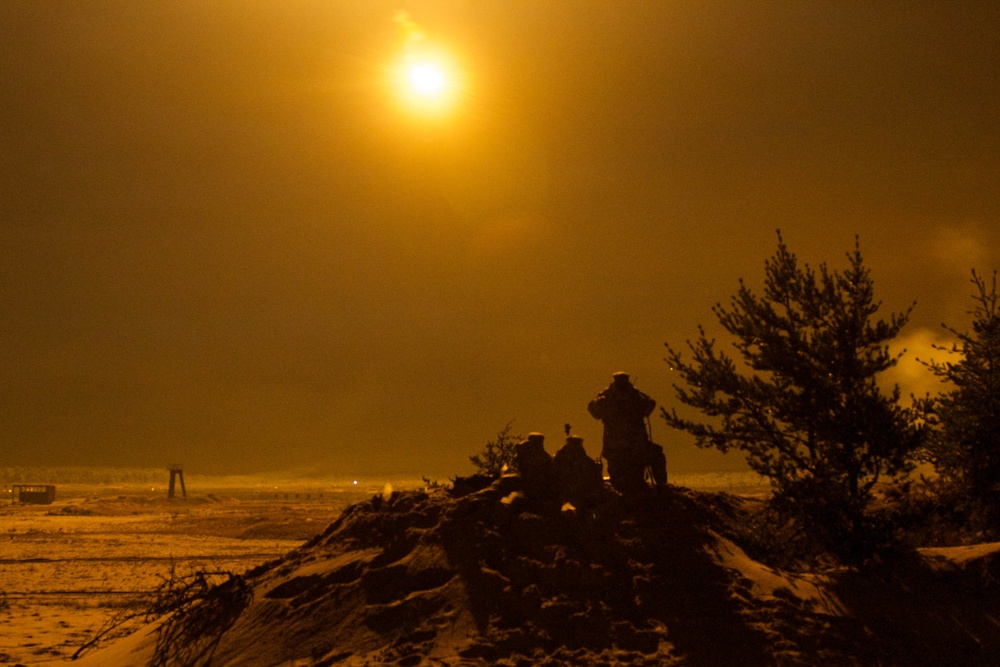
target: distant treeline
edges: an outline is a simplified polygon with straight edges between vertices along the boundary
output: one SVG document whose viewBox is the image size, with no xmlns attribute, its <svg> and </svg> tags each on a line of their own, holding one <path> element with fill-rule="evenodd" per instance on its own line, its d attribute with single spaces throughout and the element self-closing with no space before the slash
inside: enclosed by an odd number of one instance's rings
<svg viewBox="0 0 1000 667">
<path fill-rule="evenodd" d="M 126 484 L 131 483 L 142 484 L 162 482 L 166 476 L 163 468 L 123 468 L 101 467 L 49 467 L 16 466 L 12 467 L 0 467 L 0 484 Z"/>
</svg>

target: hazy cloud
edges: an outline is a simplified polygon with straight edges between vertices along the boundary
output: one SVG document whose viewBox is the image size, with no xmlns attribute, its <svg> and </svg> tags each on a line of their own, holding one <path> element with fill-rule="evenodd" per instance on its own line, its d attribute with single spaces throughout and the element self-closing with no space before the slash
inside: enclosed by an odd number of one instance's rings
<svg viewBox="0 0 1000 667">
<path fill-rule="evenodd" d="M 886 384 L 899 384 L 903 397 L 933 395 L 947 390 L 947 386 L 921 362 L 952 360 L 946 352 L 938 350 L 935 346 L 949 348 L 956 341 L 942 328 L 938 330 L 924 328 L 908 331 L 904 331 L 890 347 L 894 354 L 904 353 L 895 367 L 886 372 L 883 379 Z"/>
</svg>

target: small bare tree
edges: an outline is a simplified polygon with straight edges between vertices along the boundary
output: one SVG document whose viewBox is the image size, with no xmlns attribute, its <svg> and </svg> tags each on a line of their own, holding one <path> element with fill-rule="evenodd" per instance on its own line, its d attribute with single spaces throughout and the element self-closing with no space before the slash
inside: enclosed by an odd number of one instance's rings
<svg viewBox="0 0 1000 667">
<path fill-rule="evenodd" d="M 148 623 L 166 616 L 167 620 L 159 627 L 154 656 L 149 665 L 156 667 L 171 665 L 208 665 L 221 638 L 253 599 L 252 587 L 244 577 L 228 571 L 199 571 L 183 576 L 177 574 L 173 562 L 170 571 L 158 587 L 147 596 L 142 596 L 109 618 L 96 634 L 77 649 L 71 659 L 75 660 L 103 640 L 115 637 L 137 620 Z"/>
<path fill-rule="evenodd" d="M 488 442 L 480 453 L 470 456 L 470 461 L 476 466 L 478 473 L 498 478 L 506 468 L 512 467 L 514 462 L 515 447 L 522 439 L 522 435 L 510 433 L 514 422 L 512 419 L 504 428 L 497 432 L 495 439 Z"/>
</svg>

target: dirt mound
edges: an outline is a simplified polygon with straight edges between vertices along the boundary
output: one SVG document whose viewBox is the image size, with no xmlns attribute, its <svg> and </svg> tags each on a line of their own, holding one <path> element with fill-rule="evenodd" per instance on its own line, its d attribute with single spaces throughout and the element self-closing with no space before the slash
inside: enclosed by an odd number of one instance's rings
<svg viewBox="0 0 1000 667">
<path fill-rule="evenodd" d="M 839 574 L 791 576 L 755 563 L 725 535 L 744 517 L 738 500 L 723 494 L 705 494 L 674 488 L 629 501 L 611 492 L 603 503 L 584 512 L 553 503 L 531 504 L 518 494 L 516 478 L 508 478 L 460 498 L 443 489 L 393 494 L 349 507 L 326 531 L 300 548 L 219 587 L 151 630 L 145 640 L 133 640 L 146 663 L 160 665 L 460 665 L 696 665 L 941 664 L 940 658 L 957 654 L 965 664 L 997 664 L 998 642 L 986 619 L 1000 608 L 992 596 L 975 597 L 966 583 L 963 598 L 947 597 L 944 584 L 925 600 L 913 588 L 922 576 L 970 581 L 977 570 L 971 563 L 922 568 L 895 582 Z M 891 616 L 908 602 L 935 606 L 898 620 Z M 933 634 L 922 633 L 922 623 L 936 616 L 941 620 Z M 878 605 L 866 604 L 868 593 L 878 595 Z"/>
</svg>

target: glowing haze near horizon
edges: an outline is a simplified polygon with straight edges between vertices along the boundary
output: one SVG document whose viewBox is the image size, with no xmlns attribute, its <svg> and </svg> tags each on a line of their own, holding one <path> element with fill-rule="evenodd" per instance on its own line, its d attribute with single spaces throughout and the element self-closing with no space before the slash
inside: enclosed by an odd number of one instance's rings
<svg viewBox="0 0 1000 667">
<path fill-rule="evenodd" d="M 911 358 L 941 336 L 940 321 L 966 328 L 972 267 L 987 273 L 1000 265 L 1000 83 L 1000 11 L 995 3 L 908 3 L 440 1 L 407 3 L 407 21 L 452 61 L 462 87 L 433 114 L 407 107 L 389 81 L 412 36 L 393 3 L 320 1 L 258 2 L 8 0 L 0 5 L 0 465 L 156 465 L 182 461 L 188 471 L 223 472 L 312 468 L 346 476 L 366 472 L 467 473 L 468 458 L 512 418 L 517 432 L 543 431 L 554 453 L 568 421 L 596 456 L 601 432 L 585 405 L 621 369 L 663 405 L 675 404 L 662 343 L 683 344 L 735 290 L 740 276 L 758 286 L 778 228 L 803 261 L 840 266 L 857 233 L 887 315 L 918 302 L 901 342 L 912 350 L 896 377 L 918 393 L 936 386 Z M 654 416 L 653 429 L 675 472 L 739 468 L 739 460 L 699 451 Z M 443 76 L 423 70 L 428 90 L 445 88 Z"/>
</svg>

